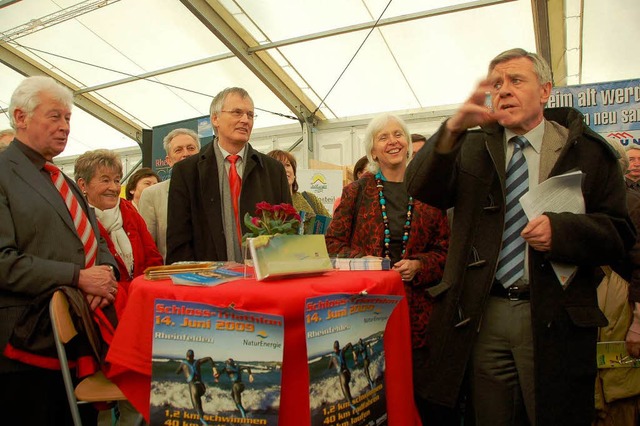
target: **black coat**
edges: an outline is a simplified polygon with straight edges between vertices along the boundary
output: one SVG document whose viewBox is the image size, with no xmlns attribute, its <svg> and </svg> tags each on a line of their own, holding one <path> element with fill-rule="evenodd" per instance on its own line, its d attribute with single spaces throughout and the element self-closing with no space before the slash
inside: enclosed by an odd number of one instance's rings
<svg viewBox="0 0 640 426">
<path fill-rule="evenodd" d="M 545 109 L 546 124 L 540 160 L 540 180 L 576 169 L 586 172 L 582 187 L 587 214 L 548 213 L 552 229 L 552 249 L 548 254 L 529 249 L 529 264 L 535 379 L 537 425 L 556 425 L 590 424 L 594 413 L 594 383 L 596 371 L 596 344 L 597 328 L 607 322 L 597 305 L 596 288 L 601 279 L 600 266 L 623 257 L 634 241 L 635 234 L 627 213 L 624 184 L 614 151 L 601 137 L 584 125 L 582 116 L 576 109 Z M 504 194 L 505 164 L 504 129 L 496 125 L 462 135 L 451 153 L 437 153 L 434 149 L 442 128 L 410 163 L 406 175 L 409 192 L 417 199 L 441 208 L 454 208 L 450 247 L 442 283 L 431 291 L 438 298 L 427 330 L 432 347 L 426 368 L 415 388 L 425 398 L 451 407 L 455 404 L 494 278 L 504 226 Z M 558 261 L 578 265 L 578 271 L 566 290 L 562 289 L 548 261 Z"/>
<path fill-rule="evenodd" d="M 213 146 L 214 141 L 204 148 L 202 152 L 177 163 L 173 168 L 169 192 L 167 236 L 167 264 L 179 261 L 227 261 L 226 242 L 222 217 L 222 204 L 217 163 Z M 280 162 L 255 150 L 249 145 L 246 154 L 239 205 L 243 234 L 248 231 L 244 225 L 243 220 L 245 213 L 254 214 L 256 203 L 263 201 L 273 204 L 292 203 L 290 191 L 284 168 Z"/>
</svg>

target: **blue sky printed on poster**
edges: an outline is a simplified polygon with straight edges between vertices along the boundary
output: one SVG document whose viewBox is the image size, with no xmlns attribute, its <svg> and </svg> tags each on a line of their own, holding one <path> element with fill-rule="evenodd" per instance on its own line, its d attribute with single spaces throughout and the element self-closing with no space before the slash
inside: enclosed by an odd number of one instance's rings
<svg viewBox="0 0 640 426">
<path fill-rule="evenodd" d="M 150 403 L 151 425 L 207 424 L 212 425 L 242 423 L 256 421 L 266 425 L 277 426 L 281 385 L 281 374 L 284 340 L 284 321 L 282 316 L 224 308 L 202 303 L 157 299 L 155 303 L 151 394 Z M 188 351 L 193 351 L 195 363 L 188 367 L 186 360 Z M 196 399 L 201 405 L 202 413 L 192 402 L 194 392 L 202 394 Z M 234 401 L 234 395 L 240 395 L 240 403 Z M 195 372 L 199 363 L 199 377 Z M 214 376 L 214 366 L 218 374 Z"/>
<path fill-rule="evenodd" d="M 385 364 L 384 347 L 384 333 L 388 319 L 403 296 L 346 294 L 335 294 L 306 299 L 305 306 L 305 325 L 310 383 L 310 398 L 311 426 L 387 424 L 387 419 L 384 377 Z"/>
</svg>

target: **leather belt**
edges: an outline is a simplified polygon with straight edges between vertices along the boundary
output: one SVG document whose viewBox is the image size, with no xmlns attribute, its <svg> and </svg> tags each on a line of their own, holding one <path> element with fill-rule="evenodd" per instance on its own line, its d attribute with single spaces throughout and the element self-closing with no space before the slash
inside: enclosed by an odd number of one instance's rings
<svg viewBox="0 0 640 426">
<path fill-rule="evenodd" d="M 507 299 L 511 301 L 530 300 L 530 287 L 519 281 L 507 288 L 505 288 L 499 281 L 495 280 L 492 286 L 490 291 L 490 295 Z"/>
</svg>

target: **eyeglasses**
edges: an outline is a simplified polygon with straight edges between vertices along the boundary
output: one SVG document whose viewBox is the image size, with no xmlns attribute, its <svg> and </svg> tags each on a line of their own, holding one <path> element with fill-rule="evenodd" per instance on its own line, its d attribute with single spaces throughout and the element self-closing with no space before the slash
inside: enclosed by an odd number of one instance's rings
<svg viewBox="0 0 640 426">
<path fill-rule="evenodd" d="M 255 112 L 249 111 L 244 111 L 240 109 L 236 109 L 232 110 L 221 110 L 221 112 L 225 112 L 231 114 L 233 118 L 240 119 L 246 114 L 248 119 L 253 120 L 257 118 L 257 115 L 253 113 Z"/>
</svg>

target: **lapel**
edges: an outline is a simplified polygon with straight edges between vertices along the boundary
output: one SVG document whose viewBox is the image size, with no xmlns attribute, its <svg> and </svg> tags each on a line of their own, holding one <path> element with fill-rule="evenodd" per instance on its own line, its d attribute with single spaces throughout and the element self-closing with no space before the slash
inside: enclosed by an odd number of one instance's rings
<svg viewBox="0 0 640 426">
<path fill-rule="evenodd" d="M 224 235 L 224 228 L 222 220 L 222 202 L 220 192 L 220 186 L 217 163 L 213 144 L 217 143 L 215 137 L 205 150 L 197 164 L 198 178 L 203 211 L 211 233 L 209 237 L 213 240 L 217 253 L 226 255 L 226 242 L 224 238 L 216 238 L 220 235 Z"/>
<path fill-rule="evenodd" d="M 504 193 L 506 174 L 506 153 L 504 139 L 504 129 L 501 127 L 496 125 L 492 125 L 483 128 L 486 135 L 485 146 L 493 162 L 494 167 L 497 173 L 504 196 L 506 197 Z"/>
<path fill-rule="evenodd" d="M 556 163 L 567 140 L 569 130 L 552 121 L 546 120 L 545 125 L 544 134 L 541 149 L 539 171 L 539 181 L 540 183 L 547 179 Z"/>
<path fill-rule="evenodd" d="M 242 179 L 243 177 L 243 184 L 245 178 L 250 175 L 251 171 L 255 168 L 259 161 L 259 157 L 254 150 L 250 144 L 248 144 L 246 154 L 246 161 L 244 169 Z"/>
<path fill-rule="evenodd" d="M 13 165 L 12 172 L 27 185 L 32 188 L 34 192 L 39 194 L 43 198 L 51 205 L 56 213 L 74 234 L 77 236 L 77 232 L 68 209 L 57 189 L 49 182 L 46 179 L 27 157 L 17 148 L 10 146 L 7 150 L 7 156 Z M 70 186 L 73 184 L 67 181 Z"/>
</svg>

